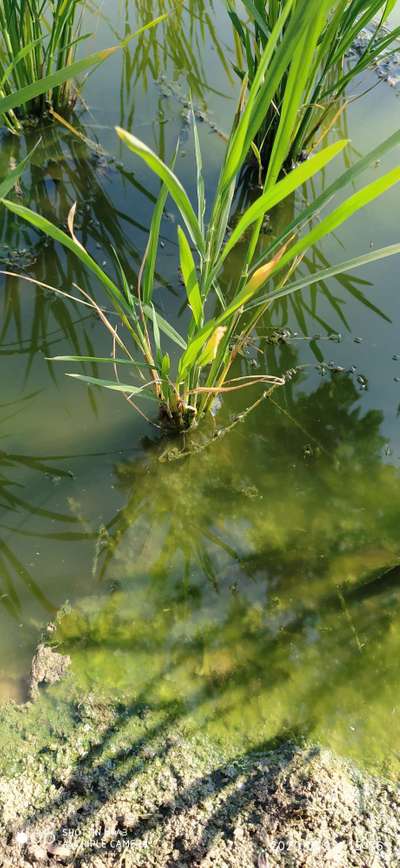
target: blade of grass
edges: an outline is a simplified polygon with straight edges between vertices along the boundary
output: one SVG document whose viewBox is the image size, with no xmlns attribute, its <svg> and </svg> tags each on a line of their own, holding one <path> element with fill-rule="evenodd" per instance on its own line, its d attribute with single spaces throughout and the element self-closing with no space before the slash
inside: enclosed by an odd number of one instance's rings
<svg viewBox="0 0 400 868">
<path fill-rule="evenodd" d="M 196 273 L 196 268 L 191 249 L 186 237 L 181 227 L 178 227 L 178 235 L 180 258 L 180 265 L 189 304 L 197 327 L 200 327 L 203 319 L 203 305 Z"/>
<path fill-rule="evenodd" d="M 373 262 L 381 260 L 391 256 L 400 254 L 400 243 L 391 245 L 337 264 L 328 268 L 319 270 L 317 273 L 310 274 L 287 286 L 282 290 L 263 295 L 247 306 L 247 310 L 253 309 L 270 301 L 271 302 L 297 292 L 302 289 L 349 271 L 368 265 Z"/>
<path fill-rule="evenodd" d="M 120 138 L 132 152 L 141 158 L 162 181 L 165 185 L 179 210 L 184 220 L 192 239 L 196 244 L 200 251 L 204 251 L 204 243 L 199 224 L 187 194 L 179 180 L 169 167 L 143 142 L 128 132 L 116 126 L 116 132 Z"/>
<path fill-rule="evenodd" d="M 310 247 L 332 232 L 359 210 L 374 200 L 400 181 L 400 166 L 390 171 L 381 178 L 374 181 L 347 199 L 288 250 L 277 265 L 277 270 L 283 268 L 295 258 L 299 256 Z"/>
<path fill-rule="evenodd" d="M 256 200 L 254 204 L 250 206 L 233 230 L 231 235 L 224 248 L 219 261 L 222 264 L 226 257 L 244 234 L 247 229 L 267 212 L 284 199 L 323 168 L 341 152 L 347 144 L 349 140 L 341 140 L 325 148 L 292 171 L 284 178 Z"/>
<path fill-rule="evenodd" d="M 124 384 L 84 375 L 83 374 L 67 373 L 66 376 L 83 382 L 89 385 L 93 385 L 119 392 L 131 395 L 141 395 L 151 400 L 158 401 L 153 395 L 145 393 L 145 389 L 153 388 L 153 382 L 148 383 L 143 386 L 137 387 L 131 384 Z"/>
</svg>

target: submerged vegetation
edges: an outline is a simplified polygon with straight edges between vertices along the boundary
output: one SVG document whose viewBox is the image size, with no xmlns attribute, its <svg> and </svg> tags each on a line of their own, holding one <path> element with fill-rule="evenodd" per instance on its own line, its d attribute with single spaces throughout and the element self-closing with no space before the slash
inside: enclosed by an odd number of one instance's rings
<svg viewBox="0 0 400 868">
<path fill-rule="evenodd" d="M 126 146 L 144 161 L 163 184 L 151 223 L 150 236 L 134 293 L 131 280 L 115 250 L 121 280 L 116 284 L 80 243 L 74 228 L 76 205 L 71 208 L 68 219 L 69 234 L 18 203 L 2 200 L 8 209 L 68 248 L 93 272 L 100 281 L 120 320 L 120 331 L 90 293 L 81 290 L 85 302 L 96 310 L 112 338 L 112 353 L 109 359 L 90 357 L 61 357 L 65 360 L 112 364 L 115 376 L 114 380 L 71 373 L 82 381 L 121 392 L 136 409 L 140 398 L 155 401 L 159 406 L 160 423 L 180 432 L 194 426 L 212 407 L 215 396 L 259 384 L 272 389 L 284 383 L 284 377 L 261 375 L 234 376 L 232 366 L 256 324 L 273 302 L 314 283 L 400 251 L 400 243 L 318 271 L 308 278 L 291 281 L 294 270 L 314 245 L 400 180 L 400 168 L 396 168 L 349 196 L 325 216 L 320 218 L 321 209 L 343 188 L 349 185 L 363 170 L 400 141 L 399 132 L 337 178 L 335 182 L 296 213 L 291 223 L 284 226 L 272 243 L 260 247 L 264 219 L 272 209 L 327 166 L 348 144 L 343 139 L 316 151 L 308 160 L 285 173 L 289 135 L 293 135 L 293 123 L 283 124 L 278 131 L 262 194 L 246 210 L 232 229 L 230 225 L 231 208 L 239 176 L 265 118 L 266 109 L 274 104 L 275 95 L 287 75 L 288 110 L 294 124 L 301 98 L 298 75 L 293 79 L 294 64 L 303 58 L 297 47 L 312 37 L 316 42 L 331 3 L 318 4 L 321 12 L 315 29 L 316 3 L 294 4 L 288 0 L 276 21 L 259 62 L 249 93 L 243 88 L 212 203 L 206 202 L 202 155 L 193 111 L 192 116 L 196 163 L 197 211 L 193 208 L 188 195 L 176 175 L 145 143 L 119 127 L 117 133 Z M 168 194 L 173 199 L 183 225 L 178 227 L 179 263 L 190 313 L 185 336 L 155 309 L 154 279 L 162 216 Z M 229 299 L 224 294 L 223 265 L 237 244 L 246 238 L 243 260 Z M 140 381 L 129 383 L 118 375 L 122 365 L 136 374 Z M 269 284 L 268 294 L 259 294 Z"/>
<path fill-rule="evenodd" d="M 265 48 L 270 45 L 272 51 L 279 50 L 274 47 L 273 33 L 283 13 L 287 18 L 286 28 L 290 29 L 292 17 L 298 22 L 298 37 L 290 47 L 290 61 L 272 93 L 268 76 L 264 78 L 265 106 L 263 120 L 253 139 L 253 153 L 259 166 L 263 166 L 270 178 L 276 178 L 280 167 L 304 156 L 326 136 L 328 131 L 336 124 L 347 103 L 346 90 L 358 76 L 383 56 L 398 47 L 399 27 L 389 30 L 384 28 L 397 0 L 309 0 L 303 4 L 295 4 L 290 0 L 242 0 L 250 18 L 250 25 L 242 20 L 230 0 L 230 15 L 235 29 L 241 65 L 235 68 L 242 79 L 251 86 L 257 74 Z M 347 58 L 348 53 L 365 29 L 369 27 L 369 37 L 353 64 Z M 280 40 L 286 37 L 282 30 Z"/>
</svg>

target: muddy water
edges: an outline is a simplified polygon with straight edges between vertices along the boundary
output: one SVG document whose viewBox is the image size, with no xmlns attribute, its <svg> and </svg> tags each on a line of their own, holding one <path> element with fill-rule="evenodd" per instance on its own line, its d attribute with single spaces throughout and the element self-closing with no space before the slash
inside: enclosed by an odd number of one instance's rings
<svg viewBox="0 0 400 868">
<path fill-rule="evenodd" d="M 148 704 L 171 706 L 190 728 L 205 727 L 213 736 L 241 747 L 287 733 L 309 734 L 370 766 L 395 771 L 400 749 L 396 695 L 399 623 L 398 589 L 400 488 L 399 484 L 400 332 L 398 264 L 393 258 L 277 305 L 238 364 L 243 375 L 254 370 L 276 372 L 306 364 L 303 372 L 228 435 L 182 462 L 161 460 L 169 446 L 117 396 L 84 388 L 63 376 L 68 366 L 48 361 L 49 356 L 75 352 L 109 355 L 110 342 L 89 310 L 7 276 L 1 289 L 0 498 L 0 689 L 2 697 L 22 697 L 22 683 L 42 627 L 69 601 L 58 631 L 82 685 L 140 697 Z M 113 245 L 135 281 L 158 184 L 116 140 L 114 124 L 127 126 L 168 159 L 180 137 L 177 171 L 189 189 L 193 190 L 193 152 L 185 100 L 190 87 L 197 110 L 209 195 L 213 189 L 235 103 L 234 51 L 223 2 L 188 4 L 182 12 L 90 77 L 84 89 L 85 102 L 69 120 L 81 137 L 61 127 L 45 126 L 42 143 L 22 183 L 24 202 L 63 224 L 72 202 L 78 201 L 78 227 L 85 244 L 111 274 L 114 270 Z M 58 247 L 2 214 L 0 260 L 5 270 L 19 270 L 70 292 L 75 283 L 100 293 L 91 278 Z M 395 189 L 323 244 L 302 267 L 304 272 L 398 240 L 400 197 Z M 399 126 L 399 90 L 369 74 L 355 89 L 378 85 L 348 110 L 339 133 L 351 136 L 350 160 L 370 149 Z M 169 204 L 162 228 L 157 297 L 159 307 L 183 329 L 182 296 L 176 268 L 176 214 Z M 107 46 L 167 5 L 142 2 L 135 21 L 128 4 L 109 3 L 88 26 L 96 46 Z M 38 137 L 35 131 L 20 141 L 3 134 L 0 163 L 3 174 L 11 157 L 17 160 Z M 257 397 L 257 393 L 225 401 L 215 421 L 218 428 L 228 425 L 233 413 Z M 364 175 L 366 182 L 399 161 L 399 149 Z M 193 448 L 205 447 L 213 431 L 207 426 L 193 437 Z M 297 203 L 287 203 L 273 219 L 286 220 Z"/>
</svg>

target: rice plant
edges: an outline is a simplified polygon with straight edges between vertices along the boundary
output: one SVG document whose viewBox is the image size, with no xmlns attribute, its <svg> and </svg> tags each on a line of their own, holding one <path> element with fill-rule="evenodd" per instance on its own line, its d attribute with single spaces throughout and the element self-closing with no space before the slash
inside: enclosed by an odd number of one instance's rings
<svg viewBox="0 0 400 868">
<path fill-rule="evenodd" d="M 1 271 L 0 308 L 0 367 L 10 353 L 19 357 L 26 384 L 34 374 L 34 362 L 39 351 L 46 357 L 48 375 L 55 383 L 62 374 L 60 366 L 48 358 L 60 351 L 59 344 L 68 340 L 72 353 L 96 355 L 92 342 L 94 311 L 59 295 L 48 305 L 48 295 L 38 286 L 28 284 L 33 291 L 31 317 L 24 316 L 27 300 L 27 283 L 20 275 L 20 271 L 34 270 L 35 276 L 42 284 L 49 282 L 58 286 L 72 286 L 75 282 L 90 292 L 91 275 L 78 259 L 64 256 L 59 245 L 35 233 L 24 221 L 16 221 L 13 215 L 5 209 L 0 210 L 0 265 Z M 51 126 L 26 167 L 20 191 L 29 207 L 39 210 L 54 222 L 60 221 L 76 199 L 83 201 L 91 189 L 90 211 L 87 206 L 81 214 L 80 231 L 86 243 L 103 249 L 108 262 L 112 262 L 114 246 L 121 252 L 121 262 L 126 270 L 131 264 L 139 269 L 141 246 L 135 242 L 135 231 L 147 236 L 147 223 L 133 220 L 128 207 L 115 209 L 102 176 L 102 162 L 93 163 L 93 152 L 88 146 L 65 130 L 60 133 L 58 127 Z M 8 138 L 5 164 L 11 151 L 17 163 L 25 145 L 33 135 Z M 137 191 L 135 175 L 119 167 L 115 171 L 127 186 L 127 203 Z M 166 294 L 174 294 L 175 288 L 157 271 L 158 283 Z M 93 411 L 97 412 L 98 390 L 89 389 L 87 396 Z M 141 193 L 153 205 L 155 198 L 142 184 Z M 98 367 L 82 365 L 82 372 L 98 374 Z M 49 189 L 49 178 L 54 171 L 58 182 Z M 78 132 L 86 133 L 85 127 L 74 120 Z"/>
<path fill-rule="evenodd" d="M 6 96 L 14 90 L 23 88 L 70 65 L 74 62 L 77 47 L 81 39 L 80 32 L 82 17 L 86 4 L 84 0 L 14 0 L 0 0 L 0 66 L 1 96 Z M 54 108 L 59 109 L 63 108 L 74 100 L 74 91 L 72 82 L 69 78 L 51 92 L 40 95 L 25 104 L 23 110 L 23 116 L 42 115 L 46 102 L 51 102 Z M 20 124 L 14 115 L 7 115 L 7 120 L 12 130 Z"/>
<path fill-rule="evenodd" d="M 79 60 L 74 60 L 79 43 L 86 37 L 80 33 L 83 12 L 86 6 L 86 0 L 0 0 L 0 118 L 12 133 L 20 133 L 23 123 L 32 117 L 41 118 L 46 108 L 58 112 L 75 101 L 76 90 L 73 83 L 75 78 L 103 61 L 117 50 L 126 47 L 133 38 L 164 20 L 164 15 L 146 24 L 135 33 L 131 34 L 117 46 L 97 52 Z"/>
<path fill-rule="evenodd" d="M 345 91 L 358 75 L 373 65 L 379 58 L 399 48 L 400 26 L 389 32 L 385 26 L 397 0 L 323 0 L 319 3 L 311 1 L 307 4 L 313 11 L 313 18 L 308 29 L 303 28 L 290 61 L 273 94 L 265 77 L 264 86 L 266 96 L 263 121 L 254 139 L 253 150 L 257 162 L 275 178 L 277 165 L 282 162 L 281 155 L 288 164 L 306 155 L 313 146 L 322 139 L 336 122 L 346 104 Z M 243 4 L 249 15 L 250 23 L 245 23 L 237 14 L 233 0 L 228 0 L 229 12 L 234 26 L 237 49 L 242 61 L 235 71 L 251 86 L 258 71 L 260 60 L 280 17 L 286 14 L 288 27 L 297 14 L 299 5 L 286 0 L 243 0 Z M 366 44 L 362 43 L 355 62 L 349 62 L 348 53 L 367 27 L 370 36 Z M 283 30 L 280 39 L 285 39 Z"/>
<path fill-rule="evenodd" d="M 313 275 L 293 281 L 292 275 L 306 253 L 353 215 L 400 180 L 400 166 L 354 193 L 321 216 L 321 209 L 387 151 L 400 142 L 400 131 L 353 165 L 296 214 L 290 224 L 283 227 L 276 238 L 259 249 L 264 215 L 324 168 L 347 146 L 344 139 L 316 151 L 310 158 L 280 178 L 286 157 L 283 149 L 276 150 L 273 176 L 268 173 L 262 194 L 250 205 L 232 229 L 229 220 L 238 177 L 264 118 L 266 84 L 272 99 L 298 51 L 298 46 L 314 28 L 316 7 L 324 6 L 324 1 L 299 3 L 288 0 L 273 29 L 260 61 L 249 92 L 244 84 L 212 203 L 206 202 L 201 147 L 194 117 L 193 127 L 197 188 L 196 209 L 175 173 L 148 146 L 126 130 L 116 128 L 121 141 L 161 180 L 161 190 L 151 223 L 149 239 L 134 293 L 129 276 L 120 264 L 120 280 L 116 282 L 91 257 L 77 237 L 74 226 L 75 205 L 68 216 L 69 234 L 21 204 L 2 199 L 6 208 L 69 249 L 85 264 L 101 283 L 121 323 L 117 329 L 95 299 L 84 290 L 84 301 L 94 308 L 112 337 L 112 350 L 110 358 L 60 357 L 72 361 L 111 365 L 115 379 L 104 379 L 77 374 L 69 374 L 85 382 L 120 392 L 141 413 L 141 398 L 158 404 L 158 424 L 180 432 L 194 426 L 210 411 L 216 395 L 260 385 L 266 391 L 284 383 L 284 377 L 263 375 L 233 376 L 232 365 L 261 317 L 274 301 L 328 278 L 400 252 L 400 243 L 316 271 Z M 155 309 L 154 280 L 161 221 L 168 194 L 173 199 L 181 219 L 178 231 L 179 264 L 185 287 L 189 318 L 185 336 Z M 223 265 L 242 238 L 248 239 L 236 282 L 228 298 L 223 294 Z M 119 370 L 128 370 L 137 380 L 120 379 Z"/>
</svg>

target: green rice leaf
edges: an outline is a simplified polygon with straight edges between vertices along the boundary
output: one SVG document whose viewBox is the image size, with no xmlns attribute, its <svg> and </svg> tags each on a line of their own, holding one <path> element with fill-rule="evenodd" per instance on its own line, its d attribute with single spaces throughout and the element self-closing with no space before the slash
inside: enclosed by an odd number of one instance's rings
<svg viewBox="0 0 400 868">
<path fill-rule="evenodd" d="M 135 307 L 135 301 L 132 295 L 127 277 L 119 256 L 117 251 L 113 245 L 112 248 L 118 267 L 120 274 L 125 297 L 129 305 L 133 315 L 136 320 L 137 318 Z"/>
<path fill-rule="evenodd" d="M 153 322 L 153 309 L 154 311 L 159 329 L 162 332 L 176 344 L 185 350 L 187 345 L 185 341 L 177 331 L 155 310 L 153 306 L 145 305 L 143 307 L 144 312 L 149 319 Z"/>
<path fill-rule="evenodd" d="M 200 251 L 203 252 L 204 248 L 204 243 L 199 224 L 196 216 L 186 192 L 179 180 L 169 167 L 144 143 L 130 133 L 116 126 L 116 131 L 121 140 L 126 144 L 129 149 L 143 160 L 159 178 L 163 181 L 180 212 L 191 236 Z"/>
<path fill-rule="evenodd" d="M 309 24 L 298 41 L 291 62 L 283 100 L 280 109 L 280 121 L 274 140 L 271 156 L 268 164 L 267 183 L 276 181 L 288 155 L 292 141 L 295 137 L 299 123 L 299 111 L 304 100 L 304 93 L 308 77 L 312 69 L 314 54 L 318 40 L 325 24 L 332 4 L 332 0 L 320 0 L 312 5 L 311 0 L 306 0 L 312 13 Z"/>
<path fill-rule="evenodd" d="M 207 323 L 190 343 L 189 343 L 185 352 L 182 356 L 179 363 L 178 372 L 179 378 L 183 378 L 186 375 L 187 371 L 191 369 L 204 346 L 205 341 L 210 337 L 217 324 L 217 321 L 213 319 Z"/>
<path fill-rule="evenodd" d="M 64 362 L 89 363 L 94 363 L 98 364 L 102 363 L 109 364 L 125 365 L 136 368 L 143 368 L 152 369 L 152 366 L 146 363 L 142 363 L 135 360 L 109 357 L 79 356 L 75 355 L 67 355 L 63 356 L 50 357 L 47 359 L 51 361 Z"/>
<path fill-rule="evenodd" d="M 72 238 L 45 218 L 25 207 L 21 205 L 2 198 L 1 200 L 6 208 L 29 223 L 35 228 L 43 232 L 54 240 L 60 243 L 76 255 L 99 279 L 106 289 L 109 295 L 121 306 L 129 311 L 129 307 L 120 290 L 83 247 Z"/>
<path fill-rule="evenodd" d="M 400 166 L 365 187 L 346 200 L 322 220 L 308 233 L 289 249 L 280 260 L 275 270 L 280 270 L 310 247 L 332 232 L 359 210 L 374 200 L 400 181 Z"/>
<path fill-rule="evenodd" d="M 165 380 L 168 380 L 170 371 L 171 365 L 170 357 L 168 353 L 165 353 L 162 358 L 161 371 L 162 378 Z"/>
<path fill-rule="evenodd" d="M 273 186 L 250 206 L 239 221 L 226 244 L 220 258 L 221 264 L 246 231 L 248 227 L 264 216 L 266 212 L 270 210 L 323 168 L 342 151 L 347 144 L 349 140 L 341 140 L 325 148 L 294 169 L 283 179 Z"/>
<path fill-rule="evenodd" d="M 264 304 L 269 301 L 271 302 L 295 293 L 302 289 L 324 281 L 330 278 L 367 265 L 374 262 L 396 255 L 400 255 L 400 243 L 391 245 L 337 264 L 328 268 L 320 270 L 306 276 L 278 291 L 262 295 L 255 301 L 247 306 L 247 311 Z"/>
<path fill-rule="evenodd" d="M 151 305 L 152 315 L 152 319 L 154 339 L 157 357 L 157 361 L 160 361 L 161 355 L 160 331 L 157 319 L 157 315 L 153 304 Z"/>
<path fill-rule="evenodd" d="M 392 12 L 396 6 L 397 0 L 387 0 L 387 1 L 382 21 L 385 22 Z"/>
<path fill-rule="evenodd" d="M 2 88 L 4 84 L 10 76 L 15 68 L 25 57 L 31 53 L 33 48 L 34 48 L 43 41 L 44 37 L 42 36 L 23 46 L 17 54 L 13 57 L 12 61 L 6 68 L 3 73 L 2 77 L 0 81 L 0 88 Z"/>
<path fill-rule="evenodd" d="M 286 39 L 281 41 L 280 63 L 275 64 L 273 70 L 266 75 L 268 69 L 274 57 L 274 53 L 294 4 L 294 0 L 287 0 L 280 16 L 271 33 L 265 49 L 259 61 L 258 66 L 249 95 L 246 107 L 230 140 L 220 182 L 221 191 L 227 188 L 238 171 L 256 134 L 257 119 L 259 102 L 259 94 L 265 77 L 268 82 L 268 93 L 263 93 L 264 113 L 278 86 L 288 62 L 283 60 L 285 51 L 287 54 L 289 38 L 294 38 L 294 32 L 286 35 Z"/>
<path fill-rule="evenodd" d="M 180 258 L 180 266 L 186 290 L 188 300 L 197 328 L 201 325 L 203 314 L 203 305 L 197 277 L 195 264 L 190 246 L 184 233 L 180 227 L 178 227 L 178 234 Z"/>
<path fill-rule="evenodd" d="M 201 232 L 204 234 L 204 221 L 206 208 L 205 189 L 202 158 L 200 143 L 196 120 L 193 107 L 193 104 L 191 107 L 193 130 L 194 143 L 195 149 L 197 181 L 196 185 L 197 189 L 198 209 L 198 220 Z"/>
<path fill-rule="evenodd" d="M 27 103 L 39 96 L 52 90 L 67 81 L 80 75 L 90 68 L 101 64 L 113 54 L 119 50 L 120 46 L 116 46 L 95 53 L 55 72 L 26 86 L 7 96 L 0 98 L 0 114 L 4 114 L 9 111 Z"/>
<path fill-rule="evenodd" d="M 145 304 L 151 304 L 154 290 L 154 280 L 158 250 L 161 222 L 166 200 L 168 195 L 167 185 L 163 184 L 162 185 L 153 214 L 151 223 L 148 243 L 146 248 L 142 282 L 142 297 Z"/>
<path fill-rule="evenodd" d="M 123 48 L 133 39 L 145 31 L 155 26 L 166 18 L 166 13 L 147 24 L 115 46 L 96 52 L 56 71 L 0 99 L 0 115 L 28 103 L 35 98 L 55 89 L 70 79 L 78 77 L 92 67 L 100 65 L 111 56 Z"/>
<path fill-rule="evenodd" d="M 265 261 L 265 257 L 272 257 L 276 250 L 295 232 L 310 219 L 343 188 L 353 183 L 368 167 L 373 165 L 392 149 L 400 144 L 400 129 L 367 154 L 361 158 L 323 190 L 321 194 L 302 210 L 275 240 L 259 259 L 254 264 L 254 268 L 258 267 Z"/>
<path fill-rule="evenodd" d="M 119 392 L 130 395 L 141 395 L 152 400 L 158 400 L 152 395 L 146 393 L 146 389 L 153 388 L 153 384 L 145 384 L 144 386 L 136 387 L 131 384 L 125 384 L 80 374 L 71 373 L 67 373 L 66 376 L 83 382 L 87 384 L 96 386 Z"/>
</svg>

